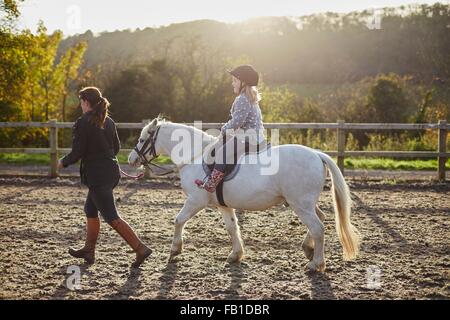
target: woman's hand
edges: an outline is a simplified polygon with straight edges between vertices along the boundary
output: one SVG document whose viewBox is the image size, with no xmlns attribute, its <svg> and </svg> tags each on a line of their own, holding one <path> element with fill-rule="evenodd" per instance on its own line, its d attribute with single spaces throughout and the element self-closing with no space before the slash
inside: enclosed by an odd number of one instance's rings
<svg viewBox="0 0 450 320">
<path fill-rule="evenodd" d="M 58 167 L 57 165 L 58 170 L 60 170 L 64 168 L 61 158 L 58 162 Z"/>
</svg>

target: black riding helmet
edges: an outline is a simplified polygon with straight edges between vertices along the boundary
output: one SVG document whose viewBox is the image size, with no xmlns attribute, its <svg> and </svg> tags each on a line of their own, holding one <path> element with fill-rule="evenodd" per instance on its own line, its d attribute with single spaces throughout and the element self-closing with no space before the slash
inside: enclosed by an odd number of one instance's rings
<svg viewBox="0 0 450 320">
<path fill-rule="evenodd" d="M 249 86 L 256 86 L 258 85 L 259 77 L 258 73 L 255 70 L 251 65 L 241 65 L 231 70 L 227 70 L 229 73 Z"/>
</svg>

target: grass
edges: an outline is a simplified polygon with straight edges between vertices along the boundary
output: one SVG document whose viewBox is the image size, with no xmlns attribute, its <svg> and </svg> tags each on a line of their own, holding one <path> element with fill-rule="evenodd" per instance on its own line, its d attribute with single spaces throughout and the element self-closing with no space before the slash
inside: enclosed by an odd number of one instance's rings
<svg viewBox="0 0 450 320">
<path fill-rule="evenodd" d="M 349 158 L 344 160 L 345 168 L 351 169 L 386 170 L 437 170 L 438 164 L 436 159 L 418 160 L 414 159 L 410 160 L 396 160 L 388 158 Z M 447 159 L 446 164 L 446 168 L 450 170 L 450 159 Z"/>
<path fill-rule="evenodd" d="M 0 153 L 0 163 L 6 164 L 27 165 L 48 165 L 50 161 L 50 156 L 47 154 L 18 154 L 12 153 L 8 154 Z M 171 162 L 170 158 L 166 156 L 159 156 L 154 162 L 158 164 L 170 164 Z M 124 154 L 119 154 L 118 159 L 120 164 L 126 164 L 128 155 Z"/>
<path fill-rule="evenodd" d="M 47 154 L 22 154 L 10 153 L 6 154 L 2 153 L 4 154 L 0 154 L 0 163 L 7 164 L 14 164 L 33 165 L 48 164 L 50 160 L 50 156 Z"/>
<path fill-rule="evenodd" d="M 160 155 L 157 159 L 155 159 L 154 163 L 162 165 L 163 164 L 171 164 L 172 162 L 168 156 L 164 156 Z M 128 155 L 124 154 L 119 154 L 118 159 L 120 164 L 125 164 L 127 163 Z"/>
<path fill-rule="evenodd" d="M 351 169 L 386 170 L 437 170 L 437 159 L 419 160 L 397 160 L 386 158 L 345 158 L 345 168 Z M 47 154 L 0 154 L 0 163 L 6 164 L 29 165 L 47 165 L 50 160 L 50 156 Z M 170 164 L 171 162 L 170 158 L 166 156 L 160 156 L 154 162 L 158 164 Z M 118 158 L 120 164 L 127 164 L 127 154 L 119 154 Z M 446 168 L 450 170 L 450 159 L 447 159 Z"/>
</svg>

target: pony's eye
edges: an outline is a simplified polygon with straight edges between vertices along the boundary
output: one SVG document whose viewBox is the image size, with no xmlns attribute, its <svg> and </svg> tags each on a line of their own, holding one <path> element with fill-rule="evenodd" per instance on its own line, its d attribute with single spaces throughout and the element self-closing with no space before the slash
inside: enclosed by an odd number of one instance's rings
<svg viewBox="0 0 450 320">
<path fill-rule="evenodd" d="M 140 143 L 144 143 L 144 139 L 139 139 L 139 141 Z"/>
</svg>

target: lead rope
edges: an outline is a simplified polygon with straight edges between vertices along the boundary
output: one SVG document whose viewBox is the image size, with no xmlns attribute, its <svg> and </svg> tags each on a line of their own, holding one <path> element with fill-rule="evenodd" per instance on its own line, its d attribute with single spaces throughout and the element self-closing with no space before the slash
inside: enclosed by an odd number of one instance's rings
<svg viewBox="0 0 450 320">
<path fill-rule="evenodd" d="M 136 175 L 137 176 L 131 175 L 129 174 L 124 171 L 119 167 L 119 169 L 122 175 L 128 178 L 135 179 L 133 180 L 138 180 L 142 178 L 143 176 L 144 178 L 144 174 L 142 171 L 140 174 Z"/>
</svg>

